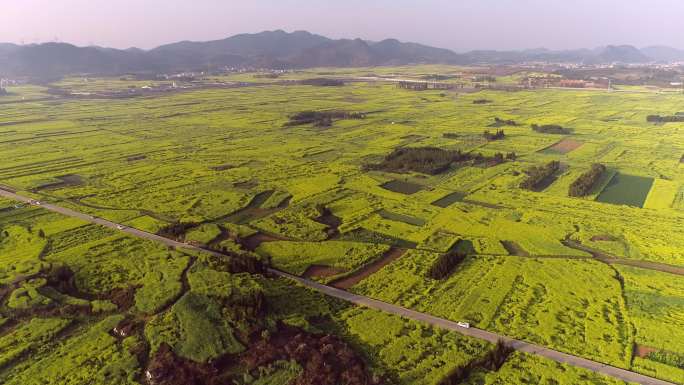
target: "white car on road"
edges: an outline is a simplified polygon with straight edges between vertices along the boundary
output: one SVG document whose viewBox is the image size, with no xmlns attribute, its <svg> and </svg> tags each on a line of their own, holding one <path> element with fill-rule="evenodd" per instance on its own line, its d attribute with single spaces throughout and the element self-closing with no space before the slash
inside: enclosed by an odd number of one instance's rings
<svg viewBox="0 0 684 385">
<path fill-rule="evenodd" d="M 121 225 L 117 225 L 116 228 L 119 230 L 123 230 L 124 228 L 125 227 Z"/>
<path fill-rule="evenodd" d="M 460 321 L 461 322 L 457 322 L 457 324 L 459 327 L 466 328 L 470 328 L 470 324 L 468 322 L 464 322 Z"/>
</svg>

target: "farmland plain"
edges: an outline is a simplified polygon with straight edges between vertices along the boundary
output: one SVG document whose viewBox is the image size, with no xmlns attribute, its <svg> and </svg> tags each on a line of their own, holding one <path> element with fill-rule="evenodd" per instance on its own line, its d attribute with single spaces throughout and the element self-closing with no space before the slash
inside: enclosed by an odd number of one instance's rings
<svg viewBox="0 0 684 385">
<path fill-rule="evenodd" d="M 66 79 L 53 86 L 81 93 L 79 97 L 53 97 L 40 87 L 15 87 L 0 116 L 1 187 L 153 233 L 183 224 L 179 239 L 230 253 L 244 254 L 297 275 L 314 266 L 331 269 L 322 281 L 351 277 L 398 249 L 404 252 L 348 290 L 602 362 L 684 384 L 684 350 L 671 338 L 682 318 L 684 276 L 606 262 L 607 258 L 684 267 L 684 182 L 684 127 L 681 123 L 653 124 L 646 121 L 648 115 L 680 112 L 683 96 L 674 94 L 543 89 L 518 91 L 403 90 L 388 82 L 352 81 L 338 88 L 265 81 L 249 73 L 216 78 L 256 83 L 233 88 L 185 90 L 132 98 L 86 97 L 84 93 L 142 85 L 118 79 Z M 0 205 L 0 282 L 3 292 L 0 320 L 0 344 L 13 347 L 0 358 L 0 378 L 22 383 L 29 377 L 75 384 L 84 374 L 53 364 L 69 354 L 83 354 L 102 383 L 139 383 L 150 359 L 157 364 L 168 348 L 180 359 L 202 364 L 221 356 L 250 358 L 254 318 L 268 313 L 262 329 L 278 335 L 278 322 L 310 332 L 335 334 L 360 353 L 370 372 L 402 384 L 436 384 L 451 369 L 483 355 L 492 346 L 369 310 L 349 308 L 278 280 L 220 268 L 210 257 L 133 239 L 104 228 L 4 200 Z M 510 383 L 558 378 L 558 383 L 615 383 L 516 352 L 497 373 L 473 373 L 467 383 Z M 373 168 L 397 148 L 441 148 L 486 159 L 514 152 L 501 162 L 454 162 L 436 174 Z M 562 166 L 549 185 L 537 192 L 519 188 L 530 168 L 558 160 Z M 609 169 L 585 198 L 570 198 L 567 188 L 595 162 Z M 330 125 L 288 124 L 292 115 L 307 111 L 361 113 L 361 119 L 333 119 Z M 440 255 L 451 251 L 469 254 L 443 281 L 429 278 L 427 272 Z M 376 74 L 415 77 L 463 70 L 449 67 L 425 66 L 373 70 Z M 514 120 L 501 140 L 487 140 L 483 134 L 497 119 Z M 261 369 L 261 376 L 285 377 L 306 370 L 294 364 Z M 532 131 L 532 125 L 559 125 L 571 129 L 566 136 Z M 121 339 L 108 331 L 131 320 L 138 331 Z M 50 271 L 66 265 L 74 282 L 60 285 Z M 325 76 L 359 77 L 371 71 L 326 69 Z M 322 77 L 316 70 L 286 75 L 282 80 Z M 85 309 L 74 316 L 58 310 L 70 306 Z M 36 333 L 28 336 L 22 327 L 35 322 Z M 201 325 L 207 335 L 198 335 L 191 325 Z"/>
</svg>

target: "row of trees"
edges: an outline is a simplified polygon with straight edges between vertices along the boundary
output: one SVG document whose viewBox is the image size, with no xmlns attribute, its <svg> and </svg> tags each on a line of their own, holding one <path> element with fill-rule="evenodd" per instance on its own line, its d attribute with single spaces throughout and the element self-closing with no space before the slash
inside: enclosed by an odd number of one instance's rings
<svg viewBox="0 0 684 385">
<path fill-rule="evenodd" d="M 532 128 L 535 132 L 551 134 L 570 134 L 573 132 L 569 129 L 558 125 L 553 124 L 543 125 L 532 124 Z"/>
<path fill-rule="evenodd" d="M 545 179 L 550 177 L 560 169 L 560 162 L 556 160 L 550 162 L 543 166 L 534 166 L 526 171 L 527 177 L 521 182 L 520 187 L 524 189 L 532 190 L 533 189 L 542 183 Z"/>
<path fill-rule="evenodd" d="M 456 267 L 466 259 L 467 255 L 464 253 L 456 251 L 450 251 L 440 256 L 431 266 L 427 273 L 428 277 L 435 280 L 442 280 L 448 278 Z"/>
<path fill-rule="evenodd" d="M 647 121 L 653 123 L 659 123 L 680 122 L 684 122 L 684 114 L 681 115 L 679 114 L 676 115 L 668 116 L 655 115 L 651 115 L 647 116 Z"/>
<path fill-rule="evenodd" d="M 574 197 L 580 197 L 588 195 L 594 186 L 598 181 L 606 170 L 606 166 L 602 164 L 593 164 L 589 170 L 578 177 L 569 187 L 569 196 Z"/>
<path fill-rule="evenodd" d="M 495 133 L 491 133 L 489 130 L 485 130 L 483 134 L 484 138 L 488 141 L 492 141 L 504 139 L 505 135 L 504 131 L 502 128 L 501 130 L 497 130 Z"/>
<path fill-rule="evenodd" d="M 304 111 L 295 114 L 290 117 L 290 121 L 285 124 L 286 127 L 296 126 L 308 124 L 312 124 L 316 127 L 327 127 L 331 126 L 334 120 L 353 119 L 364 119 L 366 115 L 364 113 L 341 111 Z"/>
</svg>

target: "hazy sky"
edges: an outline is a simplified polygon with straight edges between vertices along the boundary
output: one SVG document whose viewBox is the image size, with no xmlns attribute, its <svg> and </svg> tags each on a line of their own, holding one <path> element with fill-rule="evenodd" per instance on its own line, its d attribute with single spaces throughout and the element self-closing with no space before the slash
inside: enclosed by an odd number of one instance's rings
<svg viewBox="0 0 684 385">
<path fill-rule="evenodd" d="M 335 38 L 343 37 L 379 40 L 390 37 L 464 51 L 472 49 L 568 48 L 593 47 L 609 44 L 666 45 L 684 48 L 684 1 L 678 0 L 272 0 L 0 0 L 0 42 L 30 43 L 60 40 L 80 45 L 94 44 L 119 48 L 134 46 L 146 48 L 181 40 L 207 40 L 224 38 L 239 33 L 279 29 L 290 31 L 305 30 Z"/>
</svg>

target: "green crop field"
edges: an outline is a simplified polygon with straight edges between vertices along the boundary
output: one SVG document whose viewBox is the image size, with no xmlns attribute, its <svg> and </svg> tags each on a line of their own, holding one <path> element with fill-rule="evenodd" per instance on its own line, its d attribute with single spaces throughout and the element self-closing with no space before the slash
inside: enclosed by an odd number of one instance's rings
<svg viewBox="0 0 684 385">
<path fill-rule="evenodd" d="M 57 96 L 41 86 L 10 87 L 11 103 L 2 104 L 0 116 L 0 187 L 45 202 L 225 253 L 224 261 L 203 252 L 176 249 L 42 209 L 0 199 L 0 382 L 11 384 L 81 384 L 144 384 L 147 369 L 158 374 L 171 364 L 198 375 L 219 364 L 226 383 L 249 384 L 287 383 L 310 370 L 301 358 L 287 354 L 286 339 L 316 346 L 323 339 L 359 361 L 370 375 L 398 384 L 437 384 L 452 370 L 478 360 L 494 349 L 492 345 L 373 310 L 351 307 L 254 270 L 253 264 L 263 264 L 301 275 L 319 268 L 322 283 L 350 277 L 357 282 L 349 291 L 604 363 L 684 384 L 684 233 L 684 123 L 647 123 L 647 115 L 670 115 L 682 110 L 683 95 L 627 88 L 617 92 L 547 89 L 508 91 L 469 89 L 411 91 L 387 81 L 349 80 L 369 74 L 416 79 L 432 74 L 450 75 L 465 69 L 445 66 L 408 66 L 391 68 L 317 69 L 284 74 L 275 83 L 253 72 L 212 77 L 202 81 L 245 81 L 240 87 L 201 87 L 126 98 L 106 95 L 150 83 L 124 78 L 66 78 L 50 86 L 79 96 Z M 619 384 L 615 379 L 515 352 L 497 372 L 478 367 L 463 384 L 543 383 L 572 384 Z M 569 197 L 570 185 L 596 162 L 608 167 L 585 197 Z M 520 188 L 531 169 L 559 160 L 561 166 L 536 189 Z M 464 256 L 462 262 L 447 266 L 442 280 L 428 274 L 447 252 Z M 289 81 L 326 76 L 348 80 L 344 86 L 318 87 Z M 304 111 L 329 120 L 293 124 L 290 118 Z M 532 125 L 562 125 L 564 134 L 533 131 Z M 505 133 L 493 141 L 482 133 L 494 126 Z M 518 74 L 500 79 L 503 84 L 515 84 Z M 496 126 L 507 119 L 517 124 Z"/>
<path fill-rule="evenodd" d="M 653 179 L 649 178 L 616 173 L 597 198 L 597 201 L 609 203 L 639 207 L 643 207 L 649 193 L 653 184 Z"/>
</svg>

